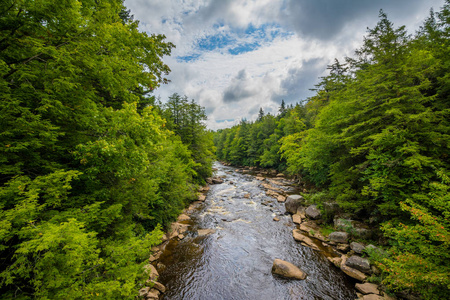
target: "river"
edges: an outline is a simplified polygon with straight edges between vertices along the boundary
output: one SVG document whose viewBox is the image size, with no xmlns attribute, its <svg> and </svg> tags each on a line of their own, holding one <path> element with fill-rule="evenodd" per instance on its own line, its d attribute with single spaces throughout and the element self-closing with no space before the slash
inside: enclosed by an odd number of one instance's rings
<svg viewBox="0 0 450 300">
<path fill-rule="evenodd" d="M 216 163 L 216 175 L 223 177 L 225 183 L 213 185 L 207 194 L 207 199 L 190 212 L 189 231 L 185 233 L 185 238 L 179 241 L 173 240 L 169 242 L 159 260 L 165 267 L 160 271 L 159 281 L 167 287 L 167 291 L 161 299 L 212 300 L 235 300 L 321 299 L 355 299 L 354 282 L 336 268 L 319 252 L 302 245 L 293 239 L 292 232 L 296 227 L 290 216 L 285 214 L 284 203 L 278 203 L 276 199 L 266 196 L 265 190 L 255 176 L 238 172 L 233 168 Z M 308 274 L 306 280 L 301 281 L 285 279 L 271 274 L 272 261 L 277 258 L 291 262 Z M 212 234 L 198 235 L 198 229 L 213 229 Z M 283 185 L 287 194 L 295 193 L 295 187 Z M 278 223 L 272 219 L 276 216 L 279 218 Z"/>
</svg>

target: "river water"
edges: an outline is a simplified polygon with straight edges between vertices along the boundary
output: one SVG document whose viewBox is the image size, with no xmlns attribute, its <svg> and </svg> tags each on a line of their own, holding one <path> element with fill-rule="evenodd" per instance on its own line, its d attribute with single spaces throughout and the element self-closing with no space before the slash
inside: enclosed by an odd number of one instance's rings
<svg viewBox="0 0 450 300">
<path fill-rule="evenodd" d="M 293 239 L 292 231 L 296 226 L 289 215 L 285 215 L 284 203 L 278 203 L 276 199 L 266 196 L 265 190 L 254 176 L 237 172 L 232 168 L 216 163 L 216 175 L 224 177 L 224 183 L 211 186 L 206 201 L 191 212 L 191 220 L 187 222 L 190 226 L 185 238 L 179 241 L 171 240 L 159 260 L 165 267 L 160 273 L 159 281 L 165 285 L 168 290 L 161 299 L 214 300 L 235 300 L 322 299 L 355 299 L 356 295 L 353 282 L 334 266 L 320 253 L 300 244 Z M 277 258 L 288 261 L 299 267 L 308 274 L 307 279 L 302 281 L 288 280 L 271 274 L 272 261 Z M 198 229 L 214 229 L 213 233 L 205 235 L 198 235 Z M 287 194 L 295 193 L 294 187 L 284 186 Z M 275 216 L 279 218 L 279 223 L 272 220 Z"/>
</svg>

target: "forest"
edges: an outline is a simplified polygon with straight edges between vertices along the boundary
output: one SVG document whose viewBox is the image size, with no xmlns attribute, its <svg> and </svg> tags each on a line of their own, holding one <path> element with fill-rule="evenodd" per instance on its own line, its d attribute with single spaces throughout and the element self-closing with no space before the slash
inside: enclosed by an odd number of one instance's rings
<svg viewBox="0 0 450 300">
<path fill-rule="evenodd" d="M 189 202 L 197 198 L 197 187 L 204 184 L 211 171 L 215 151 L 211 134 L 204 125 L 206 117 L 204 109 L 193 101 L 174 93 L 163 105 L 150 94 L 163 82 L 170 69 L 162 60 L 174 46 L 161 35 L 148 35 L 138 30 L 138 24 L 123 5 L 122 0 L 93 1 L 28 1 L 4 0 L 0 8 L 0 219 L 0 294 L 2 299 L 134 299 L 145 280 L 143 265 L 147 263 L 152 245 L 159 243 L 164 229 L 174 220 Z"/>
<path fill-rule="evenodd" d="M 325 202 L 336 202 L 344 213 L 379 229 L 378 242 L 387 250 L 382 253 L 372 253 L 370 259 L 382 270 L 381 277 L 371 279 L 382 283 L 392 291 L 408 290 L 428 299 L 447 299 L 450 288 L 450 106 L 450 4 L 448 0 L 440 12 L 433 12 L 414 35 L 407 34 L 404 26 L 396 28 L 384 12 L 380 12 L 379 21 L 375 27 L 368 30 L 362 46 L 355 51 L 354 57 L 347 57 L 343 62 L 336 60 L 328 67 L 329 75 L 322 77 L 314 89 L 315 95 L 295 105 L 287 105 L 282 101 L 277 115 L 265 114 L 261 107 L 257 121 L 241 120 L 239 124 L 227 129 L 218 130 L 214 137 L 218 159 L 235 165 L 271 168 L 293 175 L 311 189 L 304 196 L 324 209 Z"/>
<path fill-rule="evenodd" d="M 143 33 L 121 0 L 3 0 L 0 9 L 0 293 L 1 299 L 134 299 L 146 280 L 143 267 L 148 261 L 151 246 L 159 243 L 165 229 L 196 196 L 198 189 L 212 173 L 212 164 L 216 158 L 234 165 L 271 168 L 291 174 L 311 188 L 304 196 L 319 205 L 334 200 L 343 211 L 379 230 L 378 242 L 386 251 L 371 254 L 370 258 L 383 272 L 375 279 L 392 291 L 409 290 L 427 299 L 445 299 L 450 289 L 450 1 L 438 12 L 432 12 L 419 31 L 412 35 L 402 27 L 396 28 L 382 11 L 378 24 L 367 32 L 362 47 L 344 61 L 335 61 L 315 87 L 315 95 L 295 105 L 281 103 L 278 115 L 267 114 L 261 109 L 257 121 L 243 120 L 236 126 L 213 133 L 207 129 L 205 109 L 188 97 L 176 94 L 160 102 L 152 93 L 165 82 L 171 69 L 163 61 L 175 46 L 162 35 Z"/>
</svg>

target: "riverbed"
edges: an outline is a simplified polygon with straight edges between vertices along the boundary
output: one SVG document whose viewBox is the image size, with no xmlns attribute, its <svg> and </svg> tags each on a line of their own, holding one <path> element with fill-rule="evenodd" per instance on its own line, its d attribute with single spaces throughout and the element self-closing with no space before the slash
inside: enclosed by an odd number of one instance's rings
<svg viewBox="0 0 450 300">
<path fill-rule="evenodd" d="M 192 219 L 183 222 L 190 225 L 182 240 L 171 239 L 159 259 L 160 273 L 159 281 L 165 285 L 168 291 L 160 299 L 215 300 L 235 300 L 322 299 L 355 299 L 354 282 L 330 263 L 322 253 L 302 245 L 293 239 L 292 230 L 296 228 L 290 215 L 285 213 L 284 204 L 267 195 L 262 183 L 270 178 L 259 180 L 252 174 L 245 174 L 216 162 L 216 176 L 223 177 L 224 183 L 212 185 L 206 196 L 206 201 L 187 212 Z M 293 280 L 281 278 L 271 273 L 272 264 L 276 258 L 291 262 L 308 274 L 306 280 Z M 281 189 L 286 194 L 293 194 L 297 192 L 295 186 L 285 179 L 279 179 L 277 188 Z M 275 217 L 280 220 L 274 222 Z"/>
</svg>

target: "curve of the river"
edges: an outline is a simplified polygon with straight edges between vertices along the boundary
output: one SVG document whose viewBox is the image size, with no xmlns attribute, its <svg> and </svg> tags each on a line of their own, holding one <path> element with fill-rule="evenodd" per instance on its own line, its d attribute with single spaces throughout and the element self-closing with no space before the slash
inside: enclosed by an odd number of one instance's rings
<svg viewBox="0 0 450 300">
<path fill-rule="evenodd" d="M 285 214 L 284 204 L 266 195 L 260 181 L 251 175 L 238 173 L 232 168 L 216 163 L 216 175 L 223 177 L 224 183 L 211 186 L 206 201 L 192 211 L 189 230 L 183 240 L 169 242 L 159 260 L 165 267 L 158 280 L 168 288 L 162 299 L 213 300 L 223 300 L 308 299 L 355 299 L 354 283 L 335 267 L 320 253 L 298 243 L 292 238 L 292 231 L 296 226 L 289 215 Z M 304 281 L 288 280 L 271 274 L 272 262 L 277 258 L 288 261 L 298 266 L 309 275 Z M 198 234 L 198 229 L 213 229 L 214 232 L 203 236 Z M 294 187 L 283 186 L 287 193 L 295 193 Z M 275 216 L 279 218 L 279 222 L 272 221 Z"/>
</svg>

